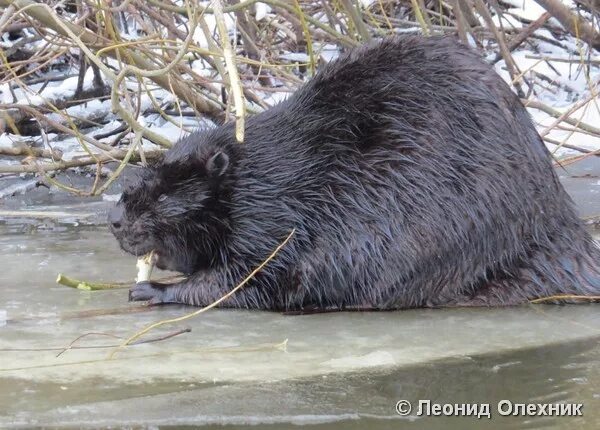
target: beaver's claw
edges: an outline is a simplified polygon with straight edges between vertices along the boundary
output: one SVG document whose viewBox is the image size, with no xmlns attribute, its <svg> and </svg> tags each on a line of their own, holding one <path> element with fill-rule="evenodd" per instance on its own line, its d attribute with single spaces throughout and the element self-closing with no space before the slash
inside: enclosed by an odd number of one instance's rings
<svg viewBox="0 0 600 430">
<path fill-rule="evenodd" d="M 135 284 L 129 291 L 129 301 L 148 301 L 150 305 L 155 305 L 165 303 L 171 303 L 172 301 L 171 294 L 168 293 L 170 289 L 166 286 L 161 285 L 148 281 L 144 281 Z"/>
</svg>

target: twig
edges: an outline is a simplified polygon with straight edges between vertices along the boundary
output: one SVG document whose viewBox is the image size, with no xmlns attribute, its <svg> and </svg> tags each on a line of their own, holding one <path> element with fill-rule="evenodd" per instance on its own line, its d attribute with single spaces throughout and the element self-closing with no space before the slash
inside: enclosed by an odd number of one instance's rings
<svg viewBox="0 0 600 430">
<path fill-rule="evenodd" d="M 105 283 L 85 281 L 75 279 L 67 276 L 61 273 L 59 273 L 55 282 L 68 287 L 91 291 L 112 289 L 129 288 L 134 282 L 117 282 Z M 184 279 L 183 276 L 176 275 L 157 279 L 156 282 L 171 282 Z"/>
<path fill-rule="evenodd" d="M 136 355 L 129 357 L 121 357 L 114 359 L 121 361 L 139 360 L 145 358 L 172 356 L 179 354 L 207 354 L 240 353 L 270 350 L 287 351 L 288 338 L 282 342 L 278 343 L 267 343 L 247 346 L 217 347 L 206 347 L 189 349 L 174 351 L 161 351 L 149 354 Z M 41 364 L 29 366 L 6 368 L 0 368 L 0 372 L 29 371 L 35 369 L 42 369 L 64 367 L 76 365 L 97 364 L 106 362 L 106 358 L 102 359 L 97 359 L 69 362 L 65 362 L 49 364 Z"/>
<path fill-rule="evenodd" d="M 569 117 L 570 113 L 564 113 L 557 110 L 545 104 L 535 100 L 530 100 L 522 99 L 522 101 L 526 107 L 540 110 L 555 118 L 567 123 L 575 127 L 579 128 L 595 135 L 600 136 L 600 128 L 595 127 L 589 124 L 573 119 Z M 585 100 L 583 104 L 586 104 L 590 100 Z M 554 126 L 555 126 L 559 123 L 555 123 Z"/>
<path fill-rule="evenodd" d="M 575 300 L 592 301 L 596 301 L 600 300 L 600 296 L 594 296 L 574 295 L 570 295 L 567 294 L 563 295 L 556 295 L 539 298 L 528 301 L 533 304 L 559 300 Z"/>
<path fill-rule="evenodd" d="M 358 7 L 353 4 L 351 0 L 340 0 L 344 8 L 348 14 L 357 32 L 360 36 L 363 41 L 371 41 L 371 36 L 367 28 L 364 23 Z"/>
<path fill-rule="evenodd" d="M 561 23 L 566 30 L 573 36 L 581 39 L 592 46 L 596 49 L 600 50 L 600 32 L 575 13 L 574 13 L 560 0 L 534 0 L 539 4 Z"/>
<path fill-rule="evenodd" d="M 73 344 L 85 336 L 94 335 L 100 335 L 113 337 L 119 339 L 122 337 L 106 333 L 86 333 L 80 336 L 73 341 L 66 347 L 56 347 L 34 348 L 0 348 L 0 352 L 48 352 L 59 351 L 56 357 L 69 350 L 96 349 L 114 348 L 119 346 L 118 344 L 98 345 L 91 345 L 77 346 Z M 192 332 L 192 328 L 185 328 L 160 336 L 134 342 L 130 345 L 137 345 L 157 342 L 170 339 L 181 334 Z"/>
<path fill-rule="evenodd" d="M 567 110 L 559 115 L 553 123 L 540 132 L 540 136 L 544 137 L 546 135 L 559 124 L 564 121 L 567 122 L 568 118 L 575 123 L 569 122 L 569 124 L 573 125 L 577 128 L 581 122 L 577 120 L 573 120 L 568 117 L 586 105 L 593 99 L 597 97 L 597 93 L 593 88 L 589 95 L 573 105 Z"/>
<path fill-rule="evenodd" d="M 544 56 L 526 54 L 525 58 L 538 60 L 559 62 L 566 63 L 576 64 L 591 65 L 600 66 L 600 58 L 583 58 L 579 56 L 575 58 L 563 58 Z"/>
<path fill-rule="evenodd" d="M 538 29 L 542 27 L 548 20 L 551 16 L 548 12 L 544 12 L 539 18 L 532 22 L 526 27 L 521 30 L 510 42 L 507 49 L 511 52 L 515 50 L 518 47 L 534 33 Z M 502 53 L 497 53 L 496 56 L 492 62 L 496 63 L 501 60 L 503 56 Z"/>
<path fill-rule="evenodd" d="M 431 34 L 430 33 L 429 27 L 424 17 L 424 11 L 422 11 L 420 6 L 418 2 L 418 0 L 411 0 L 411 3 L 415 16 L 421 27 L 423 34 L 427 35 Z"/>
<path fill-rule="evenodd" d="M 66 347 L 59 349 L 59 353 L 55 356 L 58 357 L 69 350 L 76 349 L 101 349 L 118 347 L 118 345 L 102 345 L 80 346 L 75 346 L 75 343 L 84 338 L 91 335 L 113 337 L 111 338 L 122 339 L 122 337 L 108 333 L 89 332 L 79 336 L 75 339 Z M 191 332 L 192 328 L 184 328 L 171 333 L 149 339 L 134 342 L 130 345 L 137 345 L 162 341 L 175 337 L 182 334 Z M 47 349 L 40 349 L 43 350 L 58 350 L 55 348 L 49 348 Z"/>
<path fill-rule="evenodd" d="M 239 143 L 243 143 L 244 139 L 245 121 L 245 100 L 243 94 L 243 88 L 237 70 L 232 48 L 230 43 L 224 15 L 221 0 L 215 0 L 213 3 L 214 14 L 219 34 L 229 78 L 230 87 L 234 100 L 234 107 L 236 120 L 235 129 L 235 135 L 236 139 Z"/>
<path fill-rule="evenodd" d="M 56 283 L 69 287 L 88 291 L 105 290 L 110 289 L 123 288 L 131 285 L 131 283 L 101 283 L 77 280 L 69 277 L 59 272 Z"/>
<path fill-rule="evenodd" d="M 68 161 L 59 161 L 48 163 L 34 163 L 32 159 L 32 164 L 22 165 L 6 165 L 0 166 L 0 173 L 35 173 L 56 171 L 63 170 L 74 167 L 79 167 L 96 164 L 122 160 L 127 154 L 121 150 L 114 150 L 107 155 L 103 154 L 99 154 L 94 157 L 75 159 Z M 162 155 L 162 151 L 149 151 L 144 153 L 147 158 L 155 159 Z M 130 161 L 140 161 L 139 154 L 132 154 Z"/>
<path fill-rule="evenodd" d="M 494 23 L 491 13 L 483 2 L 483 0 L 474 0 L 474 3 L 477 10 L 482 16 L 489 30 L 492 31 L 496 39 L 501 54 L 505 61 L 506 66 L 513 81 L 513 84 L 520 96 L 524 96 L 520 83 L 514 79 L 518 74 L 518 68 L 507 46 L 503 34 L 498 29 Z"/>
<path fill-rule="evenodd" d="M 560 147 L 571 149 L 585 154 L 590 154 L 594 152 L 594 151 L 587 149 L 574 145 L 559 141 L 555 139 L 550 138 L 546 135 L 543 139 L 544 141 Z"/>
<path fill-rule="evenodd" d="M 62 151 L 57 149 L 53 150 L 39 148 L 35 147 L 31 147 L 26 145 L 19 145 L 14 147 L 0 147 L 0 155 L 11 156 L 24 156 L 33 157 L 50 158 L 54 160 L 60 160 L 62 156 Z"/>
</svg>

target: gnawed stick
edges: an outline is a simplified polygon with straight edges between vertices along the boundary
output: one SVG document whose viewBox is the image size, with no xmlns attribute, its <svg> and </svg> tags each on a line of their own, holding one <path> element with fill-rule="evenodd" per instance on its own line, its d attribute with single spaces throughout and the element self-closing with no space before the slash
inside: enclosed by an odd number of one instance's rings
<svg viewBox="0 0 600 430">
<path fill-rule="evenodd" d="M 59 273 L 55 283 L 78 289 L 88 291 L 103 290 L 121 288 L 125 288 L 131 285 L 130 283 L 116 282 L 118 283 L 101 283 L 85 281 L 78 280 L 67 276 L 61 273 Z"/>
<path fill-rule="evenodd" d="M 136 278 L 136 282 L 138 283 L 150 280 L 152 271 L 156 262 L 157 257 L 155 251 L 150 251 L 149 253 L 139 258 L 138 259 L 136 265 L 138 272 Z"/>
<path fill-rule="evenodd" d="M 132 286 L 132 282 L 109 282 L 111 283 L 93 282 L 80 280 L 69 277 L 59 272 L 56 283 L 69 287 L 89 291 L 96 291 L 112 289 L 124 289 Z M 156 282 L 163 283 L 167 283 L 176 282 L 185 279 L 185 277 L 180 275 L 173 276 L 170 276 L 157 279 Z"/>
</svg>

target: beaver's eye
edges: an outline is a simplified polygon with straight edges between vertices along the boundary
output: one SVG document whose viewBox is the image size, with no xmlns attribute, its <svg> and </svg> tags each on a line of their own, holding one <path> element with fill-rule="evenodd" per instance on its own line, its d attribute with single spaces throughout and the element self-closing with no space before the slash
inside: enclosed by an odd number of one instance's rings
<svg viewBox="0 0 600 430">
<path fill-rule="evenodd" d="M 163 194 L 159 196 L 157 200 L 158 202 L 162 202 L 166 200 L 167 199 L 167 195 L 165 194 Z"/>
</svg>

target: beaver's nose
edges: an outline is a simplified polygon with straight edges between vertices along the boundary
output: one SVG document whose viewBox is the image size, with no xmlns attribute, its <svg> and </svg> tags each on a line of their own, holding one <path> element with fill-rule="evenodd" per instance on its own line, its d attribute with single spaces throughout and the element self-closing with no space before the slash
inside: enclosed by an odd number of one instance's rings
<svg viewBox="0 0 600 430">
<path fill-rule="evenodd" d="M 121 229 L 123 225 L 124 207 L 120 204 L 116 204 L 109 212 L 108 217 L 108 221 L 111 227 L 116 231 Z"/>
</svg>

